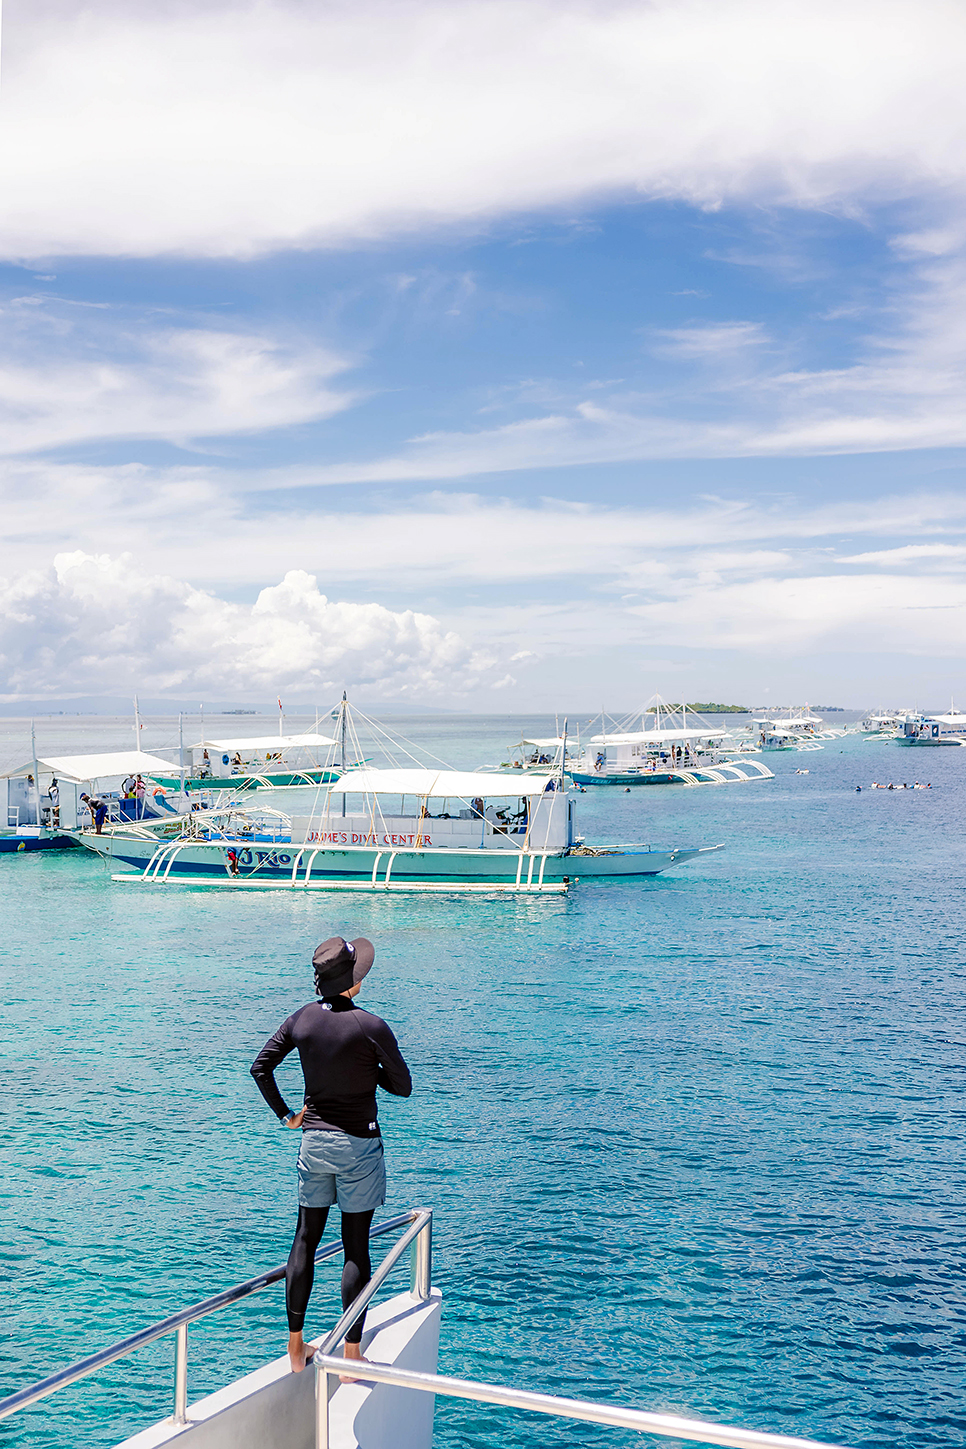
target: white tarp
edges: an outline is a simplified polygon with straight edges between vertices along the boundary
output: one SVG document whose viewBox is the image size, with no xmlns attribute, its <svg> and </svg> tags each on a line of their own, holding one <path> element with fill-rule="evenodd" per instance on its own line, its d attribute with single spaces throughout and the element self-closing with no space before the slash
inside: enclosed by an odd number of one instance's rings
<svg viewBox="0 0 966 1449">
<path fill-rule="evenodd" d="M 281 749 L 327 747 L 336 744 L 335 739 L 314 733 L 293 736 L 284 736 L 274 735 L 253 738 L 209 739 L 197 742 L 189 747 L 194 750 L 215 749 L 226 751 L 262 750 L 269 751 L 277 751 Z"/>
<path fill-rule="evenodd" d="M 710 728 L 698 729 L 664 729 L 658 728 L 640 732 L 599 735 L 591 737 L 590 744 L 608 744 L 612 745 L 648 743 L 681 742 L 702 739 L 724 738 L 727 734 L 727 730 Z"/>
<path fill-rule="evenodd" d="M 545 749 L 554 748 L 558 748 L 563 745 L 564 741 L 560 736 L 555 738 L 524 738 L 521 743 Z M 573 743 L 573 737 L 571 737 L 571 743 Z"/>
<path fill-rule="evenodd" d="M 108 753 L 60 757 L 38 757 L 38 764 L 58 777 L 77 782 L 87 782 L 97 778 L 106 778 L 139 774 L 153 776 L 160 774 L 168 776 L 177 771 L 177 767 L 159 757 L 137 750 Z M 22 775 L 33 770 L 33 763 L 29 762 L 8 774 L 13 775 Z"/>
<path fill-rule="evenodd" d="M 522 774 L 514 778 L 505 773 L 497 774 L 425 769 L 385 769 L 365 768 L 346 772 L 340 779 L 326 787 L 332 793 L 359 793 L 413 795 L 418 797 L 457 798 L 469 801 L 476 797 L 514 797 L 542 795 L 553 776 Z"/>
</svg>

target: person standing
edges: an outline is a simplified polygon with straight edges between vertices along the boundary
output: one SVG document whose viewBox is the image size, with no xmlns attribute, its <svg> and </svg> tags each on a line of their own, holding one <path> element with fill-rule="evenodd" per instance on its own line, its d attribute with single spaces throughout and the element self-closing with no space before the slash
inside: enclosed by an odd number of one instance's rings
<svg viewBox="0 0 966 1449">
<path fill-rule="evenodd" d="M 390 1027 L 378 1017 L 355 1006 L 354 1000 L 375 959 L 375 947 L 365 938 L 347 941 L 338 936 L 320 943 L 313 956 L 317 998 L 288 1017 L 262 1049 L 249 1070 L 266 1101 L 286 1128 L 303 1131 L 298 1160 L 298 1222 L 286 1270 L 286 1307 L 289 1332 L 288 1351 L 293 1372 L 301 1372 L 313 1356 L 303 1340 L 304 1321 L 314 1277 L 315 1255 L 325 1228 L 329 1208 L 337 1201 L 342 1213 L 342 1239 L 345 1255 L 341 1286 L 343 1310 L 351 1305 L 371 1276 L 369 1234 L 374 1210 L 385 1202 L 386 1178 L 383 1147 L 377 1117 L 376 1086 L 402 1098 L 412 1095 L 412 1078 Z M 294 1050 L 298 1050 L 305 1086 L 303 1107 L 295 1113 L 288 1107 L 274 1079 L 275 1068 Z M 347 1330 L 343 1354 L 347 1359 L 360 1361 L 365 1312 Z"/>
<path fill-rule="evenodd" d="M 96 835 L 101 835 L 103 831 L 103 826 L 107 817 L 108 809 L 107 804 L 98 797 L 93 797 L 83 792 L 79 797 L 90 812 Z"/>
</svg>

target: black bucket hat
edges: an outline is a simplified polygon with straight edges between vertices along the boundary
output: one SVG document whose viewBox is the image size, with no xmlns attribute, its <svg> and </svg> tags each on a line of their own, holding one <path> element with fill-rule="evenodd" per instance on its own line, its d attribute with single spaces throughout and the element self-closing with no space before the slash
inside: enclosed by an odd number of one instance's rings
<svg viewBox="0 0 966 1449">
<path fill-rule="evenodd" d="M 325 941 L 318 946 L 313 956 L 317 994 L 326 997 L 339 995 L 364 979 L 373 964 L 375 953 L 374 945 L 365 938 L 358 938 L 350 943 L 338 936 Z"/>
</svg>

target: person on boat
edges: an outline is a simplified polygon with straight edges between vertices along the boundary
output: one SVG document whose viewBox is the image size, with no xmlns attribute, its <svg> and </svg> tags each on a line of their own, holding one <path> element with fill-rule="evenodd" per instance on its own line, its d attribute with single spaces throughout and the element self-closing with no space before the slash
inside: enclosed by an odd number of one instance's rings
<svg viewBox="0 0 966 1449">
<path fill-rule="evenodd" d="M 201 768 L 201 777 L 206 778 L 210 777 L 212 773 L 210 757 L 206 748 L 203 753 Z"/>
<path fill-rule="evenodd" d="M 90 812 L 96 835 L 101 835 L 103 831 L 103 825 L 108 813 L 107 803 L 97 797 L 93 797 L 83 792 L 80 798 Z"/>
<path fill-rule="evenodd" d="M 134 798 L 136 781 L 133 774 L 127 777 L 122 783 L 121 789 L 123 799 Z"/>
<path fill-rule="evenodd" d="M 471 807 L 476 816 L 480 817 L 484 817 L 485 805 L 482 797 L 474 797 L 471 802 Z"/>
<path fill-rule="evenodd" d="M 59 786 L 57 778 L 53 777 L 47 792 L 48 798 L 50 802 L 51 818 L 52 825 L 59 826 Z"/>
<path fill-rule="evenodd" d="M 298 1159 L 298 1222 L 286 1270 L 286 1307 L 289 1331 L 288 1351 L 293 1372 L 301 1372 L 314 1355 L 303 1339 L 304 1320 L 313 1283 L 315 1254 L 322 1238 L 330 1206 L 337 1202 L 342 1212 L 342 1239 L 345 1255 L 341 1286 L 343 1310 L 351 1305 L 370 1278 L 369 1234 L 374 1210 L 385 1202 L 386 1178 L 383 1147 L 377 1118 L 376 1087 L 405 1098 L 413 1092 L 411 1075 L 389 1026 L 380 1018 L 355 1006 L 354 999 L 373 963 L 376 949 L 365 937 L 349 942 L 338 936 L 320 943 L 313 956 L 316 999 L 291 1015 L 263 1047 L 250 1071 L 268 1105 L 287 1128 L 303 1131 Z M 295 1113 L 286 1105 L 273 1074 L 283 1059 L 297 1048 L 305 1083 L 304 1105 Z M 344 1356 L 360 1362 L 364 1312 L 346 1332 Z"/>
</svg>

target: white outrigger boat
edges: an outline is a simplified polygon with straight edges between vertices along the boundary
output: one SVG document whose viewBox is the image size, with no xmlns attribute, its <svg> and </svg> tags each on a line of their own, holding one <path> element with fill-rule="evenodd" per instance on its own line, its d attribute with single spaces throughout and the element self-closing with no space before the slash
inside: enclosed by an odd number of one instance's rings
<svg viewBox="0 0 966 1449">
<path fill-rule="evenodd" d="M 330 754 L 337 741 L 331 737 L 311 731 L 302 734 L 210 739 L 203 738 L 182 752 L 186 768 L 177 770 L 169 766 L 166 772 L 155 773 L 153 779 L 167 788 L 191 791 L 220 790 L 241 791 L 298 787 L 326 783 L 338 778 L 339 770 L 319 756 Z"/>
<path fill-rule="evenodd" d="M 615 785 L 627 786 L 664 784 L 715 785 L 773 778 L 773 773 L 763 763 L 749 758 L 733 759 L 735 752 L 748 756 L 754 748 L 747 740 L 738 745 L 728 730 L 713 726 L 686 706 L 669 707 L 659 697 L 640 712 L 640 729 L 627 729 L 628 721 L 619 722 L 610 732 L 606 728 L 606 718 L 601 713 L 601 732 L 591 736 L 576 764 L 568 766 L 568 773 L 576 786 Z"/>
<path fill-rule="evenodd" d="M 0 776 L 0 806 L 6 806 L 6 827 L 0 826 L 0 852 L 72 848 L 77 844 L 76 834 L 91 814 L 82 799 L 84 785 L 105 805 L 107 824 L 113 827 L 132 820 L 142 824 L 171 819 L 176 813 L 175 806 L 161 787 L 152 786 L 157 771 L 172 768 L 163 759 L 138 749 L 72 756 L 38 756 L 35 749 L 33 760 Z M 142 796 L 125 797 L 120 785 L 121 777 L 143 777 L 147 785 Z"/>
<path fill-rule="evenodd" d="M 950 712 L 943 714 L 909 714 L 903 722 L 902 729 L 893 735 L 898 742 L 905 745 L 933 747 L 940 746 L 954 746 L 966 744 L 966 713 L 960 711 L 951 705 Z"/>
<path fill-rule="evenodd" d="M 230 888 L 270 886 L 300 890 L 387 890 L 560 893 L 577 879 L 651 876 L 722 847 L 657 849 L 645 844 L 590 846 L 576 833 L 575 804 L 562 771 L 509 779 L 493 774 L 433 769 L 363 769 L 352 770 L 319 791 L 319 809 L 305 818 L 237 804 L 188 814 L 165 822 L 118 823 L 99 836 L 87 828 L 72 832 L 77 842 L 127 870 L 112 877 L 119 882 L 211 884 Z"/>
<path fill-rule="evenodd" d="M 755 716 L 750 730 L 757 733 L 758 748 L 767 751 L 785 750 L 814 751 L 823 749 L 822 742 L 843 738 L 845 730 L 825 727 L 823 719 L 811 712 L 809 705 L 779 712 L 774 716 Z"/>
<path fill-rule="evenodd" d="M 893 737 L 902 732 L 906 720 L 919 717 L 917 711 L 907 709 L 895 710 L 884 709 L 877 711 L 872 711 L 865 716 L 858 725 L 858 731 L 871 737 L 881 736 Z"/>
</svg>

